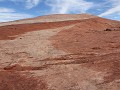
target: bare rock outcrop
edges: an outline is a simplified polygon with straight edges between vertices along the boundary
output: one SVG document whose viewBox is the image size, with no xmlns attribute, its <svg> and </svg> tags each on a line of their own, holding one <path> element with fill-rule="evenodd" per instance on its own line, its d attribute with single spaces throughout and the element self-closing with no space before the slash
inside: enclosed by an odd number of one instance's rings
<svg viewBox="0 0 120 90">
<path fill-rule="evenodd" d="M 1 23 L 0 30 L 0 90 L 119 90 L 120 88 L 120 31 L 119 33 L 120 27 L 120 22 L 118 21 L 110 20 L 87 14 L 80 15 L 53 15 L 34 18 L 4 23 Z"/>
</svg>

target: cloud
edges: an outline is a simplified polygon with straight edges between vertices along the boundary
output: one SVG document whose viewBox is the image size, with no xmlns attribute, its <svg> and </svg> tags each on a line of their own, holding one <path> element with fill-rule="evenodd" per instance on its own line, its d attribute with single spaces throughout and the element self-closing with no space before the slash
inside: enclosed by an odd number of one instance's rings
<svg viewBox="0 0 120 90">
<path fill-rule="evenodd" d="M 41 0 L 26 0 L 26 5 L 27 3 L 26 8 L 28 8 L 29 9 L 34 7 L 38 5 L 39 4 Z"/>
<path fill-rule="evenodd" d="M 0 13 L 0 22 L 4 22 L 16 20 L 21 19 L 33 17 L 33 16 L 28 14 L 22 13 Z"/>
<path fill-rule="evenodd" d="M 17 12 L 13 9 L 5 8 L 1 7 L 3 8 L 0 7 L 0 22 L 12 21 L 15 20 L 27 18 L 33 17 L 34 16 L 29 14 L 18 12 Z"/>
<path fill-rule="evenodd" d="M 80 12 L 85 12 L 91 8 L 93 5 L 94 7 L 94 3 L 93 2 L 89 2 L 84 0 L 0 0 L 1 1 L 7 1 L 18 2 L 16 3 L 21 2 L 22 2 L 28 10 L 29 9 L 30 9 L 37 6 L 38 4 L 39 6 L 39 3 L 43 1 L 44 2 L 45 2 L 47 6 L 50 6 L 52 10 L 51 9 L 51 13 L 66 13 L 73 12 L 73 13 L 77 11 Z"/>
<path fill-rule="evenodd" d="M 73 13 L 77 12 L 80 13 L 84 13 L 88 10 L 94 6 L 93 2 L 88 2 L 84 0 L 46 0 L 45 4 L 46 2 L 46 6 L 47 5 L 51 7 L 51 13 L 56 13 L 60 14 Z"/>
<path fill-rule="evenodd" d="M 11 12 L 15 12 L 15 10 L 14 9 L 4 8 L 1 7 L 0 9 L 0 13 L 6 13 Z"/>
<path fill-rule="evenodd" d="M 38 5 L 42 0 L 10 0 L 8 1 L 16 2 L 20 2 L 24 3 L 26 8 L 29 9 L 30 9 Z"/>
<path fill-rule="evenodd" d="M 99 15 L 100 16 L 106 16 L 117 13 L 120 13 L 120 0 L 112 0 L 108 1 L 112 4 L 112 8 L 111 8 Z"/>
</svg>

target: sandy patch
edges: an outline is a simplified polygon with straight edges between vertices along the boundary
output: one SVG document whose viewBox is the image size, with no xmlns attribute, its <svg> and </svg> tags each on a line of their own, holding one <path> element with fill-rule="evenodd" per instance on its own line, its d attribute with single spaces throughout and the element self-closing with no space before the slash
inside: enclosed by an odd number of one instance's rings
<svg viewBox="0 0 120 90">
<path fill-rule="evenodd" d="M 34 66 L 38 65 L 38 66 L 43 64 L 43 62 L 37 62 L 37 61 L 47 58 L 51 58 L 58 57 L 62 55 L 65 55 L 66 53 L 60 50 L 55 49 L 52 45 L 50 41 L 48 40 L 50 37 L 55 35 L 62 30 L 63 30 L 73 27 L 73 25 L 69 26 L 56 29 L 52 29 L 44 30 L 29 32 L 25 34 L 21 35 L 17 38 L 13 40 L 4 40 L 6 41 L 2 40 L 0 42 L 0 59 L 1 67 L 5 66 L 11 64 L 9 65 L 17 63 L 24 65 L 29 65 Z"/>
</svg>

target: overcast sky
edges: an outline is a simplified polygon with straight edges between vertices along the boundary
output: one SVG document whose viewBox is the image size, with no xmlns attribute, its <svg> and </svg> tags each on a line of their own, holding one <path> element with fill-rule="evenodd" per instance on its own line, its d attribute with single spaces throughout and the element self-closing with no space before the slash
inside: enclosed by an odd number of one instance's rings
<svg viewBox="0 0 120 90">
<path fill-rule="evenodd" d="M 0 22 L 2 22 L 14 20 L 33 17 L 44 15 L 53 14 L 73 14 L 88 13 L 92 14 L 111 19 L 120 20 L 120 0 L 0 0 Z"/>
</svg>

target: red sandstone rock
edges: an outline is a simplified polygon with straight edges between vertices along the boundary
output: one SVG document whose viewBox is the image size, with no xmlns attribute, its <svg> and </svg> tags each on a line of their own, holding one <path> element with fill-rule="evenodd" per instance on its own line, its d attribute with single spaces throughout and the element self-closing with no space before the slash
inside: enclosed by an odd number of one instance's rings
<svg viewBox="0 0 120 90">
<path fill-rule="evenodd" d="M 120 86 L 120 29 L 120 22 L 118 21 L 110 20 L 91 15 L 85 14 L 80 15 L 53 15 L 34 18 L 30 19 L 15 21 L 13 22 L 1 23 L 0 30 L 0 69 L 1 67 L 0 74 L 0 90 L 119 90 Z M 118 30 L 110 30 L 108 33 L 107 29 L 117 29 Z"/>
</svg>

